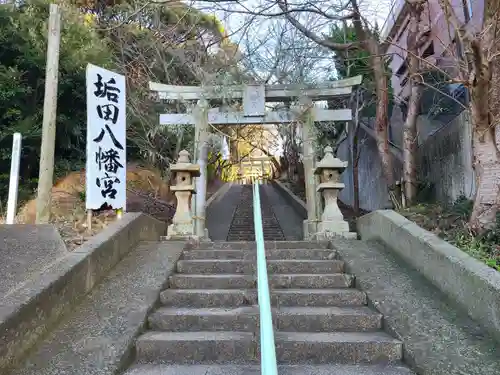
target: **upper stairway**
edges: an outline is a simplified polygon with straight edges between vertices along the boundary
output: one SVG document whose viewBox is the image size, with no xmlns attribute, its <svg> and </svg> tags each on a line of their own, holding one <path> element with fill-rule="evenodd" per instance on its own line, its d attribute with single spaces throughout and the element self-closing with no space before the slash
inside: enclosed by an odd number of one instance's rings
<svg viewBox="0 0 500 375">
<path fill-rule="evenodd" d="M 253 208 L 252 185 L 241 185 L 240 190 L 239 199 L 233 216 L 227 237 L 227 241 L 255 241 L 255 233 L 253 217 Z M 279 222 L 274 213 L 270 202 L 264 189 L 260 186 L 261 192 L 261 210 L 262 216 L 264 240 L 284 241 L 285 237 Z"/>
<path fill-rule="evenodd" d="M 129 375 L 204 374 L 259 374 L 259 314 L 256 285 L 256 246 L 254 242 L 215 242 L 201 244 L 195 248 L 185 250 L 177 265 L 177 272 L 169 278 L 169 287 L 161 293 L 161 306 L 148 318 L 149 330 L 136 341 L 136 364 L 125 373 Z M 393 375 L 412 374 L 402 363 L 402 343 L 382 331 L 383 317 L 368 306 L 365 293 L 354 288 L 354 276 L 345 273 L 344 263 L 326 243 L 277 241 L 265 243 L 268 267 L 273 320 L 275 331 L 276 351 L 280 374 Z"/>
</svg>

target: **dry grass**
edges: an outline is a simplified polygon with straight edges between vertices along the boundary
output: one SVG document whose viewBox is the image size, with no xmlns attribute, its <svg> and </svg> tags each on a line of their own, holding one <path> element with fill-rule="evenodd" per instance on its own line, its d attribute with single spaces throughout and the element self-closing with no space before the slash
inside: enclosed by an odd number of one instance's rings
<svg viewBox="0 0 500 375">
<path fill-rule="evenodd" d="M 95 212 L 92 218 L 91 231 L 88 230 L 85 206 L 85 171 L 78 171 L 69 174 L 55 185 L 52 192 L 51 223 L 57 227 L 67 247 L 71 250 L 80 245 L 116 220 L 116 213 L 112 210 L 106 210 Z M 172 216 L 174 198 L 170 193 L 169 184 L 162 179 L 160 173 L 154 169 L 132 165 L 127 167 L 127 210 L 148 212 L 162 220 L 167 220 Z M 25 223 L 30 224 L 35 223 L 36 209 L 36 200 L 32 199 L 21 208 L 16 218 L 16 222 L 21 224 Z M 164 212 L 163 216 L 156 214 Z M 155 206 L 155 210 L 150 209 Z"/>
<path fill-rule="evenodd" d="M 457 200 L 451 207 L 446 208 L 438 204 L 419 204 L 399 211 L 400 214 L 413 221 L 423 228 L 435 234 L 454 245 L 463 251 L 483 262 L 493 268 L 500 271 L 500 226 L 488 231 L 480 236 L 476 236 L 469 228 L 467 221 L 472 209 L 472 201 L 462 197 Z"/>
</svg>

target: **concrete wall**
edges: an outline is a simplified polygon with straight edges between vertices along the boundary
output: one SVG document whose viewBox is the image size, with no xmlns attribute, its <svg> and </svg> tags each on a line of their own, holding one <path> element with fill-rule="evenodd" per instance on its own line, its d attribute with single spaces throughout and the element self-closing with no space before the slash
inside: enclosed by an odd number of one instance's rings
<svg viewBox="0 0 500 375">
<path fill-rule="evenodd" d="M 360 155 L 358 165 L 360 192 L 360 207 L 364 210 L 370 211 L 381 208 L 389 208 L 390 204 L 389 197 L 387 193 L 387 185 L 382 173 L 381 163 L 377 149 L 375 140 L 362 129 L 359 129 L 359 145 Z M 348 167 L 342 175 L 342 181 L 346 187 L 340 192 L 339 199 L 344 203 L 352 206 L 354 201 L 353 178 L 353 166 L 351 160 L 351 151 L 350 138 L 341 144 L 336 154 L 340 159 L 349 161 Z M 401 169 L 401 164 L 395 157 L 394 162 L 395 175 L 399 177 Z"/>
<path fill-rule="evenodd" d="M 358 233 L 363 240 L 378 240 L 383 242 L 396 254 L 424 276 L 439 289 L 461 305 L 467 312 L 470 317 L 478 322 L 490 333 L 500 340 L 500 277 L 500 273 L 477 260 L 452 245 L 420 227 L 392 210 L 379 210 L 363 216 L 357 220 Z"/>
<path fill-rule="evenodd" d="M 418 150 L 418 165 L 419 181 L 430 184 L 430 198 L 443 202 L 451 202 L 457 199 L 462 194 L 471 198 L 475 192 L 475 183 L 472 165 L 471 130 L 468 112 L 464 111 L 451 122 L 436 129 L 436 124 L 430 124 L 429 120 L 420 118 L 418 122 L 421 143 Z M 360 207 L 365 210 L 371 211 L 390 207 L 388 195 L 375 140 L 360 128 L 359 141 L 360 157 L 359 161 Z M 353 205 L 353 193 L 351 151 L 351 139 L 349 138 L 340 145 L 337 155 L 340 159 L 349 161 L 349 165 L 342 177 L 346 187 L 340 194 L 339 199 L 347 205 Z M 394 156 L 393 161 L 396 178 L 401 178 L 402 166 L 401 160 Z M 399 132 L 395 138 L 400 139 Z"/>
<path fill-rule="evenodd" d="M 467 111 L 464 111 L 451 122 L 427 137 L 423 143 L 419 146 L 418 159 L 419 180 L 430 183 L 432 196 L 437 201 L 450 203 L 454 201 L 462 194 L 472 199 L 475 192 L 475 179 L 474 172 L 472 168 L 472 153 L 471 130 L 469 115 Z"/>
</svg>

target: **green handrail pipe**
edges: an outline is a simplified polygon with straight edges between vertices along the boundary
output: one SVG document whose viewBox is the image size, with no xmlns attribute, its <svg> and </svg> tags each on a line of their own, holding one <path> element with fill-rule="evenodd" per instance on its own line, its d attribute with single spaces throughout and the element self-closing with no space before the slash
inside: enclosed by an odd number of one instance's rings
<svg viewBox="0 0 500 375">
<path fill-rule="evenodd" d="M 260 340 L 261 372 L 262 375 L 278 375 L 277 368 L 276 354 L 270 297 L 267 267 L 263 229 L 261 208 L 259 186 L 259 181 L 254 179 L 253 184 L 253 206 L 254 224 L 257 255 L 257 277 L 258 299 L 260 322 Z"/>
</svg>

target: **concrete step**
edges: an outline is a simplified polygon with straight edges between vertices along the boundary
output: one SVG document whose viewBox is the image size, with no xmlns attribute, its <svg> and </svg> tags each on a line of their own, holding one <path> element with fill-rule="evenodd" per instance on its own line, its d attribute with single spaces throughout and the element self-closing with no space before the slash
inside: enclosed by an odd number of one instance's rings
<svg viewBox="0 0 500 375">
<path fill-rule="evenodd" d="M 161 303 L 166 306 L 195 307 L 201 308 L 218 307 L 230 307 L 251 306 L 257 304 L 257 295 L 255 290 L 227 289 L 217 289 L 213 290 L 199 289 L 165 289 L 160 295 Z"/>
<path fill-rule="evenodd" d="M 256 289 L 256 279 L 254 275 L 236 274 L 215 274 L 217 275 L 209 274 L 175 274 L 169 278 L 169 283 L 171 288 L 186 289 Z"/>
<path fill-rule="evenodd" d="M 293 307 L 291 306 L 305 307 L 312 306 L 314 307 L 321 306 L 325 307 L 330 306 L 361 306 L 367 304 L 366 294 L 358 290 L 349 288 L 345 288 L 343 289 L 285 289 L 281 290 L 277 289 L 271 291 L 271 304 L 282 307 L 282 306 Z"/>
<path fill-rule="evenodd" d="M 151 330 L 160 331 L 230 331 L 253 332 L 257 331 L 259 315 L 258 305 L 249 307 L 225 308 L 200 308 L 196 309 L 186 308 L 160 308 L 149 317 L 149 325 Z"/>
<path fill-rule="evenodd" d="M 281 307 L 275 312 L 276 316 L 276 329 L 280 331 L 313 332 L 330 332 L 334 331 L 357 332 L 374 331 L 382 328 L 382 315 L 375 312 L 367 307 L 332 307 Z"/>
<path fill-rule="evenodd" d="M 329 249 L 266 249 L 266 258 L 269 260 L 297 260 L 301 259 L 306 260 L 332 260 L 337 259 L 337 254 L 335 250 Z"/>
<path fill-rule="evenodd" d="M 382 332 L 365 332 L 361 333 L 345 332 L 302 333 L 294 332 L 277 332 L 275 336 L 277 361 L 284 364 L 306 363 L 324 364 L 328 363 L 345 364 L 384 364 L 399 363 L 402 358 L 402 343 Z M 142 363 L 174 363 L 178 364 L 207 362 L 212 363 L 233 363 L 254 361 L 258 359 L 256 336 L 250 332 L 205 331 L 195 332 L 168 332 L 152 331 L 144 334 L 137 339 L 136 346 L 137 362 Z"/>
<path fill-rule="evenodd" d="M 136 365 L 127 371 L 124 375 L 261 375 L 261 370 L 259 365 L 147 365 Z M 329 364 L 327 365 L 278 365 L 278 371 L 279 375 L 414 375 L 408 368 L 399 366 L 369 365 L 345 365 Z"/>
<path fill-rule="evenodd" d="M 332 260 L 337 258 L 337 255 L 335 251 L 331 249 L 266 249 L 266 258 L 269 260 L 277 260 L 284 259 L 297 260 L 301 259 L 308 260 Z M 229 260 L 234 259 L 256 259 L 256 250 L 235 250 L 231 249 L 225 250 L 200 250 L 194 249 L 183 252 L 182 260 L 215 259 L 225 259 Z"/>
<path fill-rule="evenodd" d="M 184 251 L 182 256 L 182 260 L 199 260 L 206 259 L 204 260 L 213 259 L 238 260 L 242 260 L 246 257 L 246 252 L 242 250 L 230 250 L 232 249 L 224 250 L 200 250 L 194 249 L 192 250 Z"/>
<path fill-rule="evenodd" d="M 277 360 L 281 363 L 313 363 L 324 364 L 328 363 L 345 364 L 384 364 L 397 363 L 402 360 L 402 343 L 388 335 L 382 332 L 323 332 L 319 333 L 307 332 L 276 332 L 275 335 Z"/>
<path fill-rule="evenodd" d="M 303 274 L 273 274 L 269 275 L 270 287 L 275 289 L 298 288 L 310 289 L 339 288 L 351 288 L 354 282 L 354 277 L 351 275 L 343 273 L 321 274 L 309 274 L 305 273 Z"/>
<path fill-rule="evenodd" d="M 328 249 L 329 246 L 328 242 L 322 241 L 265 241 L 265 246 L 266 250 L 273 249 Z M 195 248 L 201 250 L 226 249 L 240 250 L 247 249 L 256 249 L 256 242 L 238 241 L 215 241 L 213 242 L 202 242 Z"/>
<path fill-rule="evenodd" d="M 310 332 L 325 332 L 336 331 L 355 332 L 374 331 L 382 328 L 382 316 L 367 307 L 284 307 L 273 309 L 273 317 L 275 329 L 283 331 Z M 255 306 L 230 308 L 160 308 L 148 318 L 150 330 L 161 331 L 243 331 L 256 332 L 259 325 L 259 308 Z"/>
<path fill-rule="evenodd" d="M 199 259 L 195 260 L 180 260 L 177 264 L 177 269 L 179 273 L 197 274 L 215 274 L 219 273 L 244 274 L 250 274 L 255 272 L 256 262 L 249 260 L 220 259 L 216 260 L 212 259 Z M 309 274 L 342 273 L 344 270 L 344 262 L 340 260 L 268 260 L 268 273 L 295 274 Z"/>
<path fill-rule="evenodd" d="M 256 288 L 256 276 L 252 275 L 238 274 L 175 274 L 169 278 L 171 288 L 186 289 L 252 289 Z M 354 277 L 350 275 L 341 273 L 334 274 L 273 274 L 269 275 L 269 282 L 270 288 L 278 289 L 289 288 L 306 288 L 310 289 L 319 288 L 347 288 L 353 286 Z"/>
<path fill-rule="evenodd" d="M 186 260 L 178 261 L 177 266 L 178 273 L 197 274 L 215 274 L 219 273 L 242 274 L 250 274 L 254 273 L 255 266 L 255 262 L 240 260 L 209 260 L 204 259 L 200 260 Z"/>
<path fill-rule="evenodd" d="M 162 304 L 166 306 L 195 307 L 230 307 L 249 306 L 257 304 L 257 291 L 253 289 L 252 290 L 232 289 L 215 289 L 211 290 L 201 289 L 166 289 L 160 295 Z M 343 289 L 299 289 L 271 290 L 271 303 L 275 306 L 297 306 L 301 307 L 314 306 L 359 306 L 366 305 L 366 294 L 355 289 L 345 288 Z"/>
<path fill-rule="evenodd" d="M 293 274 L 308 274 L 317 273 L 321 274 L 328 273 L 342 273 L 344 270 L 344 262 L 340 260 L 268 260 L 268 273 Z"/>
<path fill-rule="evenodd" d="M 136 355 L 138 363 L 174 363 L 181 364 L 205 362 L 212 363 L 218 363 L 231 362 L 233 363 L 253 361 L 257 361 L 256 344 L 254 334 L 250 332 L 223 332 L 203 331 L 201 332 L 148 332 L 139 337 L 136 342 Z"/>
</svg>

